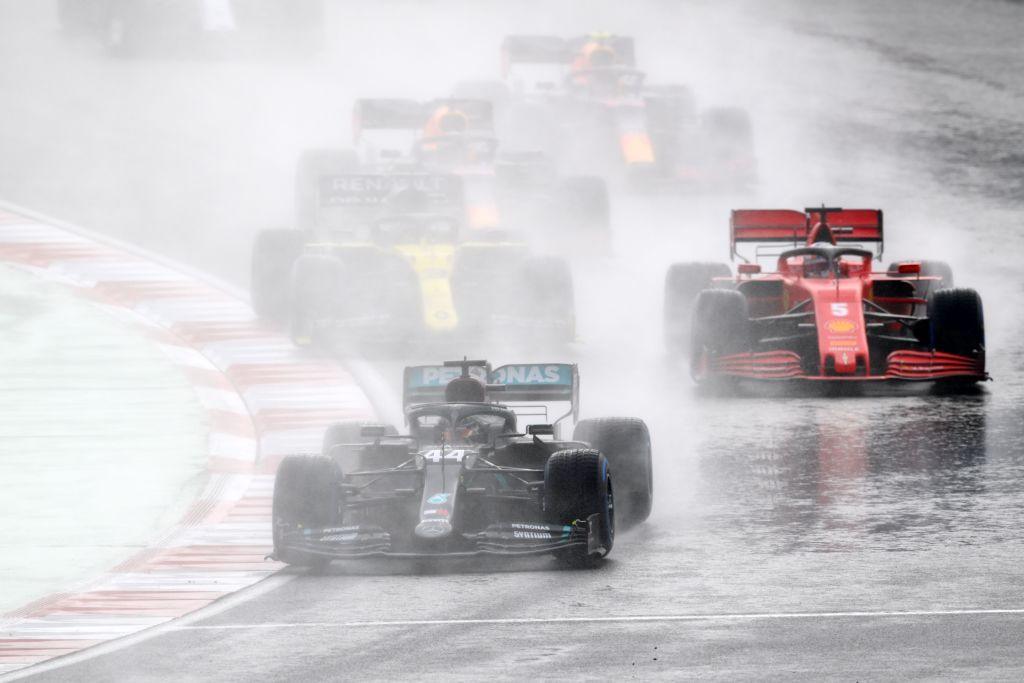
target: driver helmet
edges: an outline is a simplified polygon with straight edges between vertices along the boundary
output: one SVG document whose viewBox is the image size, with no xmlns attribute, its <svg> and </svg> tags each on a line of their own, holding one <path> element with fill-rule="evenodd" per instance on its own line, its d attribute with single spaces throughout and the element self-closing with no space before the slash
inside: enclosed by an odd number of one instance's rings
<svg viewBox="0 0 1024 683">
<path fill-rule="evenodd" d="M 459 377 L 450 381 L 445 388 L 445 402 L 452 403 L 482 403 L 486 401 L 486 388 L 480 381 L 472 377 Z"/>
<path fill-rule="evenodd" d="M 471 443 L 484 444 L 488 442 L 490 437 L 490 424 L 480 416 L 470 415 L 461 420 L 457 431 L 459 438 L 463 441 Z"/>
<path fill-rule="evenodd" d="M 812 245 L 818 243 L 826 243 L 836 245 L 836 238 L 830 226 L 825 221 L 821 221 L 815 224 L 808 237 L 808 245 Z"/>
<path fill-rule="evenodd" d="M 592 41 L 583 46 L 573 63 L 572 68 L 573 71 L 580 71 L 588 69 L 595 69 L 611 67 L 616 63 L 617 59 L 615 52 L 609 47 L 601 42 Z"/>
<path fill-rule="evenodd" d="M 466 133 L 469 127 L 469 120 L 467 115 L 461 111 L 444 104 L 436 109 L 424 127 L 423 132 L 424 139 L 454 133 Z"/>
<path fill-rule="evenodd" d="M 803 276 L 809 278 L 821 278 L 828 277 L 831 272 L 829 259 L 821 255 L 813 254 L 804 257 L 803 262 Z"/>
</svg>

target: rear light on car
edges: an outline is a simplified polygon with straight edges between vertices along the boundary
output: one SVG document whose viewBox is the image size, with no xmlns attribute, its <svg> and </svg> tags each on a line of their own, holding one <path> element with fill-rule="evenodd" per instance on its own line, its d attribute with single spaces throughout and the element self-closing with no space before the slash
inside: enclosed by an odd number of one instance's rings
<svg viewBox="0 0 1024 683">
<path fill-rule="evenodd" d="M 750 275 L 759 274 L 761 271 L 761 267 L 759 264 L 751 263 L 742 263 L 738 265 L 738 270 L 739 274 L 744 275 Z"/>
<path fill-rule="evenodd" d="M 898 264 L 897 269 L 898 273 L 902 275 L 920 274 L 921 270 L 921 264 L 918 262 L 904 262 Z"/>
</svg>

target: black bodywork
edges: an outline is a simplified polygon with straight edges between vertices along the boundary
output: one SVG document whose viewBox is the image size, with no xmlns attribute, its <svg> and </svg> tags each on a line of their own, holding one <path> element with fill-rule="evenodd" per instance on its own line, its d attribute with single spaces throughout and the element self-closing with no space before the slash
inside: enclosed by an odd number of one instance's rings
<svg viewBox="0 0 1024 683">
<path fill-rule="evenodd" d="M 516 417 L 510 408 L 494 403 L 433 403 L 413 406 L 406 411 L 411 434 L 400 436 L 375 435 L 370 442 L 334 445 L 329 455 L 342 466 L 341 526 L 278 529 L 278 551 L 328 559 L 354 558 L 381 555 L 404 557 L 469 556 L 488 554 L 517 555 L 543 554 L 578 548 L 592 554 L 602 549 L 602 526 L 614 523 L 596 514 L 567 523 L 548 523 L 543 510 L 545 465 L 553 452 L 583 447 L 582 443 L 542 438 L 539 433 L 524 434 L 516 432 Z"/>
</svg>

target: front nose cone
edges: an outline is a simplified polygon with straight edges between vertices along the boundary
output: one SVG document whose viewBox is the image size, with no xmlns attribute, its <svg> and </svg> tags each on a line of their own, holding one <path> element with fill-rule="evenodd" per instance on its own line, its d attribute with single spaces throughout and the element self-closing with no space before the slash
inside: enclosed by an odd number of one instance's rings
<svg viewBox="0 0 1024 683">
<path fill-rule="evenodd" d="M 450 536 L 452 532 L 452 524 L 446 520 L 440 519 L 428 519 L 420 522 L 414 529 L 414 533 L 417 537 L 425 539 L 438 539 Z"/>
</svg>

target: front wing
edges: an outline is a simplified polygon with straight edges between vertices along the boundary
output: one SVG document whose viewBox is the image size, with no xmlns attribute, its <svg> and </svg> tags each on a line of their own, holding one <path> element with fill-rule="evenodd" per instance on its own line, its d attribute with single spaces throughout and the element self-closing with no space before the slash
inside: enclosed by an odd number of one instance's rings
<svg viewBox="0 0 1024 683">
<path fill-rule="evenodd" d="M 549 554 L 573 547 L 586 547 L 588 554 L 607 553 L 601 541 L 603 536 L 601 515 L 595 514 L 569 525 L 553 525 L 534 523 L 496 523 L 477 533 L 457 534 L 436 550 L 396 549 L 392 535 L 381 527 L 367 526 L 353 526 L 288 530 L 282 535 L 280 546 L 272 559 L 282 559 L 291 554 L 334 559 L 353 559 L 379 557 L 406 558 L 444 558 L 477 557 L 485 555 L 520 556 Z"/>
<path fill-rule="evenodd" d="M 945 380 L 982 381 L 990 379 L 985 369 L 984 359 L 935 351 L 900 350 L 891 353 L 887 356 L 885 373 L 879 374 L 857 375 L 836 375 L 810 374 L 804 369 L 800 355 L 791 351 L 772 351 L 731 354 L 707 358 L 697 372 L 702 377 L 717 377 L 760 380 L 865 381 L 941 381 Z"/>
</svg>

